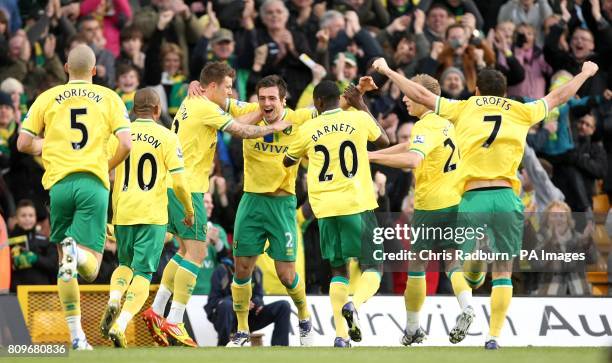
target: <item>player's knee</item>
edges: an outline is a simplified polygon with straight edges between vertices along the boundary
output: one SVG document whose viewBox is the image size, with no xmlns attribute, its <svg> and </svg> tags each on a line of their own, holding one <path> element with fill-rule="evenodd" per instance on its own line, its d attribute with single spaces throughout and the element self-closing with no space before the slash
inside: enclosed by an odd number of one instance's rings
<svg viewBox="0 0 612 363">
<path fill-rule="evenodd" d="M 285 270 L 278 274 L 278 276 L 281 282 L 284 286 L 288 287 L 292 286 L 295 280 L 295 271 L 287 270 Z"/>
<path fill-rule="evenodd" d="M 206 257 L 207 253 L 206 245 L 202 243 L 200 245 L 196 244 L 193 244 L 189 247 L 187 249 L 184 255 L 184 259 L 191 261 L 197 264 L 201 265 Z"/>
</svg>

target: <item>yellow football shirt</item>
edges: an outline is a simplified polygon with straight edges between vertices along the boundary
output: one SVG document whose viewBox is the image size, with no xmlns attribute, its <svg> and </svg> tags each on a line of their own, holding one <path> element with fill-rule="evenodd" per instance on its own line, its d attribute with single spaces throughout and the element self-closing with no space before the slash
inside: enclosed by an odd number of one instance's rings
<svg viewBox="0 0 612 363">
<path fill-rule="evenodd" d="M 504 179 L 510 181 L 514 191 L 518 196 L 520 192 L 520 182 L 517 176 L 517 170 L 523 156 L 527 133 L 530 127 L 544 119 L 548 113 L 548 106 L 544 99 L 524 104 L 507 98 L 492 96 L 472 96 L 467 100 L 459 101 L 438 97 L 436 103 L 436 113 L 454 123 L 459 148 L 461 152 L 460 189 L 463 192 L 465 182 L 472 180 L 485 180 Z"/>
<path fill-rule="evenodd" d="M 131 124 L 132 149 L 128 158 L 115 169 L 115 176 L 112 195 L 113 215 L 113 224 L 118 225 L 152 224 L 164 226 L 167 222 L 167 181 L 169 174 L 184 172 L 184 166 L 181 149 L 177 136 L 169 130 L 151 120 L 137 119 Z"/>
<path fill-rule="evenodd" d="M 44 137 L 42 152 L 43 165 L 45 169 L 42 182 L 45 189 L 49 189 L 56 183 L 68 175 L 79 172 L 89 172 L 98 177 L 107 189 L 110 185 L 108 175 L 108 161 L 106 155 L 108 140 L 111 134 L 123 131 L 129 131 L 129 118 L 124 103 L 116 93 L 108 88 L 83 81 L 71 81 L 66 84 L 54 87 L 39 95 L 29 110 L 23 122 L 21 131 L 32 135 Z"/>
<path fill-rule="evenodd" d="M 415 201 L 415 209 L 422 210 L 434 210 L 446 208 L 456 205 L 460 202 L 461 196 L 457 186 L 457 181 L 460 155 L 457 146 L 454 127 L 449 121 L 431 112 L 417 122 L 412 130 L 409 149 L 422 155 L 424 161 L 414 170 L 416 182 Z"/>
<path fill-rule="evenodd" d="M 233 118 L 218 105 L 207 99 L 200 97 L 188 97 L 182 103 L 175 117 L 171 128 L 177 135 L 183 151 L 185 167 L 189 187 L 192 193 L 204 193 L 209 191 L 209 179 L 215 153 L 217 141 L 217 130 L 223 131 L 233 122 Z"/>
<path fill-rule="evenodd" d="M 298 138 L 288 147 L 287 156 L 296 161 L 308 154 L 309 161 L 307 177 L 309 200 L 316 218 L 356 214 L 365 211 L 374 209 L 378 207 L 372 180 L 367 152 L 367 142 L 376 140 L 382 133 L 370 115 L 362 111 L 342 111 L 340 108 L 326 112 L 302 125 L 298 132 Z"/>
<path fill-rule="evenodd" d="M 300 125 L 316 116 L 316 110 L 309 108 L 295 110 L 285 109 L 281 118 L 292 125 L 281 132 L 276 132 L 257 139 L 243 139 L 244 179 L 244 191 L 254 193 L 271 193 L 280 189 L 295 195 L 295 182 L 299 168 L 297 164 L 285 169 L 283 165 L 283 158 L 289 147 L 296 138 Z M 243 104 L 238 101 L 232 100 L 229 109 L 230 114 L 235 117 L 259 110 L 258 103 Z M 262 126 L 269 125 L 264 119 L 256 124 Z"/>
</svg>

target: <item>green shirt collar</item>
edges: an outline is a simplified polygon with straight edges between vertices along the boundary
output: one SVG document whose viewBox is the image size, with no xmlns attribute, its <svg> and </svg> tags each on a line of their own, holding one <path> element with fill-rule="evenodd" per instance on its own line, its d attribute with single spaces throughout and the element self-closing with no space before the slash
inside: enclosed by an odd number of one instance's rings
<svg viewBox="0 0 612 363">
<path fill-rule="evenodd" d="M 154 123 L 155 121 L 153 119 L 138 118 L 132 122 L 150 122 Z"/>
<path fill-rule="evenodd" d="M 93 83 L 83 80 L 72 80 L 68 81 L 68 84 L 91 84 Z"/>
</svg>

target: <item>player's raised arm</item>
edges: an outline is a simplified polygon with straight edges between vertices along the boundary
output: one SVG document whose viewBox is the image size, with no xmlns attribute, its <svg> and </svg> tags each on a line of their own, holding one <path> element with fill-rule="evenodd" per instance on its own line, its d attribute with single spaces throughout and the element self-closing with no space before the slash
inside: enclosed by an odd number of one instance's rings
<svg viewBox="0 0 612 363">
<path fill-rule="evenodd" d="M 389 154 L 380 152 L 382 151 L 370 152 L 368 153 L 368 157 L 370 162 L 395 168 L 417 168 L 421 163 L 423 159 L 422 155 L 416 152 L 412 151 L 407 151 L 399 153 Z"/>
<path fill-rule="evenodd" d="M 364 76 L 359 79 L 359 83 L 356 87 L 361 94 L 365 94 L 366 92 L 378 89 L 378 87 L 371 76 Z M 345 110 L 352 106 L 350 105 L 343 94 L 340 98 L 340 108 Z"/>
<path fill-rule="evenodd" d="M 389 146 L 389 139 L 386 132 L 370 112 L 367 106 L 363 100 L 362 95 L 356 86 L 350 85 L 345 91 L 343 95 L 349 105 L 357 109 L 365 112 L 369 114 L 376 125 L 377 125 L 381 132 L 380 136 L 372 143 L 378 148 L 383 148 Z"/>
<path fill-rule="evenodd" d="M 577 92 L 587 79 L 595 75 L 598 70 L 598 64 L 588 61 L 583 63 L 581 72 L 564 85 L 557 88 L 545 96 L 544 99 L 548 107 L 548 110 L 551 110 L 558 106 L 566 102 L 577 93 Z"/>
<path fill-rule="evenodd" d="M 378 72 L 386 76 L 394 82 L 407 97 L 418 103 L 422 104 L 431 110 L 435 110 L 435 107 L 437 96 L 418 83 L 412 81 L 389 68 L 384 58 L 380 58 L 373 62 L 372 67 Z"/>
</svg>

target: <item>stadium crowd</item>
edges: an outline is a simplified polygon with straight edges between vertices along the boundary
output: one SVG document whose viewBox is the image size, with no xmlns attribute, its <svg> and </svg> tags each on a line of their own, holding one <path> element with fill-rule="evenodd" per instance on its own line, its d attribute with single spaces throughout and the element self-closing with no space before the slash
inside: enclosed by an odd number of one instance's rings
<svg viewBox="0 0 612 363">
<path fill-rule="evenodd" d="M 95 52 L 98 70 L 93 82 L 116 90 L 130 111 L 136 89 L 146 86 L 156 87 L 163 104 L 162 122 L 168 127 L 182 100 L 187 97 L 189 81 L 196 80 L 207 61 L 226 61 L 236 70 L 235 97 L 244 101 L 256 101 L 255 84 L 264 76 L 278 74 L 288 82 L 287 108 L 311 107 L 313 87 L 325 78 L 336 81 L 341 91 L 364 75 L 372 75 L 380 89 L 365 95 L 369 106 L 394 144 L 408 141 L 416 119 L 408 114 L 399 89 L 378 74 L 369 74 L 372 59 L 385 56 L 390 65 L 408 78 L 423 72 L 439 79 L 444 97 L 467 100 L 475 91 L 477 73 L 485 67 L 497 68 L 508 78 L 508 96 L 526 102 L 543 97 L 548 91 L 568 82 L 588 59 L 597 63 L 601 70 L 580 89 L 579 96 L 551 111 L 549 117 L 531 129 L 521 171 L 522 197 L 527 213 L 545 213 L 541 219 L 527 217 L 525 243 L 531 249 L 587 250 L 587 263 L 607 271 L 602 255 L 591 235 L 598 217 L 593 217 L 595 196 L 612 199 L 612 124 L 612 0 L 327 0 L 220 0 L 210 1 L 156 0 L 48 0 L 0 0 L 0 206 L 12 239 L 13 284 L 54 284 L 57 267 L 56 250 L 49 247 L 48 194 L 41 185 L 43 170 L 40 158 L 17 152 L 16 141 L 19 127 L 34 99 L 44 90 L 67 81 L 63 66 L 68 51 L 80 43 L 90 46 Z M 195 293 L 209 293 L 213 268 L 228 256 L 237 206 L 242 194 L 243 172 L 242 140 L 219 131 L 219 142 L 206 203 L 213 226 L 209 226 L 210 252 Z M 306 202 L 305 170 L 301 170 L 297 180 L 298 218 L 304 249 L 307 292 L 327 293 L 330 269 L 320 256 L 318 227 Z M 413 203 L 411 171 L 374 166 L 374 184 L 378 194 L 379 219 L 409 221 Z M 583 295 L 592 292 L 584 272 L 519 273 L 516 294 Z M 115 245 L 110 237 L 97 283 L 107 283 L 116 264 Z M 384 275 L 380 292 L 402 294 L 407 273 L 395 272 Z M 444 274 L 428 273 L 428 293 L 452 293 Z M 549 212 L 578 212 L 572 220 L 557 222 Z M 177 249 L 169 242 L 162 256 L 159 273 Z M 305 53 L 313 63 L 300 60 Z M 518 266 L 528 272 L 531 266 Z"/>
</svg>

